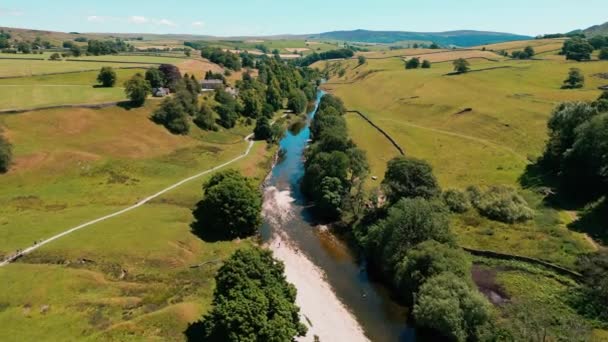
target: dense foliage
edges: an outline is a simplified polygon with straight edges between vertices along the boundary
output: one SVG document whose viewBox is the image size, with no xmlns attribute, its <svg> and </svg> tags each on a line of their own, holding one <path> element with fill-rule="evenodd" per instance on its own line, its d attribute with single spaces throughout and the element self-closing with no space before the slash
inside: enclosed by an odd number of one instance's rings
<svg viewBox="0 0 608 342">
<path fill-rule="evenodd" d="M 201 56 L 211 61 L 212 62 L 234 71 L 240 71 L 242 67 L 241 58 L 240 60 L 239 55 L 232 53 L 228 51 L 225 51 L 220 48 L 206 47 L 201 48 Z"/>
<path fill-rule="evenodd" d="M 163 64 L 158 67 L 159 72 L 162 74 L 162 78 L 164 81 L 163 86 L 171 89 L 171 91 L 176 91 L 176 87 L 178 83 L 182 77 L 181 73 L 178 67 L 174 65 L 170 64 Z"/>
<path fill-rule="evenodd" d="M 188 333 L 190 340 L 196 340 L 224 342 L 241 342 L 294 341 L 297 336 L 304 336 L 308 330 L 300 321 L 299 309 L 295 303 L 296 295 L 296 288 L 287 282 L 284 275 L 284 265 L 272 257 L 272 252 L 257 248 L 236 251 L 231 258 L 227 260 L 217 273 L 216 280 L 216 287 L 213 298 L 213 309 L 205 315 L 199 325 L 198 331 Z"/>
<path fill-rule="evenodd" d="M 350 58 L 354 56 L 354 51 L 351 49 L 340 49 L 336 50 L 332 50 L 319 53 L 315 52 L 303 58 L 297 60 L 297 63 L 302 66 L 309 66 L 313 64 L 318 61 L 324 60 L 337 59 L 346 59 Z"/>
<path fill-rule="evenodd" d="M 146 71 L 145 76 L 146 82 L 147 80 L 152 88 L 157 88 L 164 87 L 166 82 L 164 76 L 164 74 L 157 68 L 151 68 Z"/>
<path fill-rule="evenodd" d="M 115 85 L 117 77 L 116 73 L 112 67 L 102 67 L 99 74 L 98 73 L 97 81 L 104 87 L 112 87 Z"/>
<path fill-rule="evenodd" d="M 143 106 L 147 97 L 151 91 L 149 84 L 141 74 L 137 72 L 130 80 L 126 81 L 124 85 L 125 89 L 125 93 L 130 100 L 132 106 L 138 107 Z"/>
<path fill-rule="evenodd" d="M 433 173 L 432 167 L 425 161 L 409 157 L 400 156 L 389 161 L 386 173 L 382 185 L 388 200 L 393 203 L 404 197 L 412 198 L 417 197 L 430 198 L 440 194 L 440 189 L 438 183 Z"/>
<path fill-rule="evenodd" d="M 578 89 L 583 87 L 585 79 L 583 74 L 581 70 L 577 68 L 571 68 L 569 72 L 568 77 L 563 83 L 562 89 Z"/>
<path fill-rule="evenodd" d="M 461 213 L 465 212 L 471 208 L 471 203 L 468 194 L 462 191 L 453 189 L 449 189 L 444 192 L 442 196 L 444 202 L 451 212 L 457 213 Z"/>
<path fill-rule="evenodd" d="M 528 59 L 532 58 L 535 54 L 535 53 L 534 49 L 530 46 L 527 46 L 522 52 L 521 50 L 513 51 L 512 54 L 511 54 L 514 59 Z"/>
<path fill-rule="evenodd" d="M 248 179 L 235 170 L 229 170 L 215 174 L 203 187 L 204 199 L 198 203 L 193 213 L 196 221 L 193 225 L 193 229 L 196 234 L 204 238 L 227 239 L 248 237 L 255 234 L 261 223 L 261 214 L 262 196 L 261 191 Z"/>
<path fill-rule="evenodd" d="M 608 111 L 607 100 L 601 98 L 597 101 L 590 103 L 577 102 L 560 104 L 554 111 L 548 123 L 549 131 L 549 139 L 541 163 L 544 169 L 549 173 L 557 175 L 563 188 L 576 193 L 580 196 L 591 196 L 608 193 L 608 145 L 607 141 Z"/>
<path fill-rule="evenodd" d="M 561 54 L 566 56 L 566 59 L 578 61 L 589 60 L 591 59 L 591 53 L 593 52 L 594 48 L 585 38 L 576 37 L 565 41 L 561 51 Z"/>
<path fill-rule="evenodd" d="M 470 69 L 470 63 L 465 59 L 462 58 L 458 59 L 453 62 L 454 70 L 455 72 L 460 73 L 467 73 Z"/>
<path fill-rule="evenodd" d="M 419 68 L 421 63 L 419 58 L 415 57 L 410 59 L 405 63 L 405 68 L 408 69 L 415 69 Z"/>
<path fill-rule="evenodd" d="M 87 48 L 87 54 L 98 56 L 99 55 L 118 54 L 116 53 L 122 52 L 129 51 L 130 47 L 127 43 L 122 40 L 117 38 L 116 40 L 107 40 L 103 41 L 97 40 L 89 40 Z"/>
<path fill-rule="evenodd" d="M 417 297 L 417 301 L 414 306 L 413 313 L 419 327 L 430 328 L 451 340 L 462 342 L 476 339 L 476 335 L 479 327 L 487 323 L 491 318 L 489 304 L 485 298 L 459 277 L 451 273 L 447 272 L 431 278 L 422 285 Z"/>
<path fill-rule="evenodd" d="M 508 223 L 522 222 L 531 219 L 534 215 L 534 211 L 529 208 L 528 204 L 522 196 L 518 194 L 516 190 L 512 188 L 503 186 L 491 186 L 483 191 L 476 187 L 471 187 L 467 190 L 469 198 L 473 205 L 479 212 L 482 215 L 490 219 Z"/>
<path fill-rule="evenodd" d="M 10 143 L 1 135 L 0 136 L 0 173 L 4 173 L 8 171 L 10 167 L 12 159 L 12 147 Z"/>
<path fill-rule="evenodd" d="M 175 95 L 164 99 L 161 105 L 153 114 L 151 118 L 155 123 L 163 125 L 173 134 L 187 134 L 190 129 L 190 118 L 196 116 L 195 123 L 203 128 L 213 130 L 214 127 L 213 122 L 204 121 L 210 119 L 202 117 L 202 111 L 208 109 L 204 107 L 199 110 L 198 105 L 198 95 L 200 91 L 200 87 L 198 81 L 193 76 L 189 77 L 187 73 L 182 79 L 177 82 Z"/>
<path fill-rule="evenodd" d="M 583 276 L 584 294 L 587 296 L 583 310 L 587 313 L 604 320 L 608 320 L 608 295 L 608 252 L 604 251 L 601 251 L 587 255 L 583 255 L 579 260 L 578 265 L 580 272 Z"/>
<path fill-rule="evenodd" d="M 361 185 L 368 172 L 367 159 L 364 152 L 356 147 L 354 143 L 349 139 L 345 121 L 342 115 L 345 111 L 342 102 L 338 99 L 331 95 L 325 95 L 321 100 L 320 104 L 311 128 L 311 132 L 314 142 L 306 152 L 305 173 L 302 183 L 302 189 L 305 194 L 314 201 L 320 214 L 330 219 L 335 219 L 339 218 L 343 210 L 344 205 L 360 193 L 359 185 Z M 354 188 L 356 189 L 354 193 L 350 192 Z"/>
</svg>

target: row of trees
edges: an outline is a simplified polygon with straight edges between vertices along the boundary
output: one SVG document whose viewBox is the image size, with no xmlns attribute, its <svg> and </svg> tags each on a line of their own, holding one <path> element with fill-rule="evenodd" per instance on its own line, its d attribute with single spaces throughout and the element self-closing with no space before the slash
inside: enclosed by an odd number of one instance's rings
<svg viewBox="0 0 608 342">
<path fill-rule="evenodd" d="M 362 185 L 369 169 L 365 152 L 357 148 L 349 138 L 344 117 L 345 107 L 340 99 L 331 95 L 325 95 L 320 102 L 319 107 L 311 127 L 311 134 L 314 142 L 306 152 L 305 173 L 302 183 L 302 190 L 308 197 L 314 201 L 320 215 L 333 220 L 339 219 L 344 209 L 362 196 Z"/>
<path fill-rule="evenodd" d="M 523 51 L 519 50 L 513 51 L 511 54 L 512 58 L 517 59 L 530 59 L 535 55 L 535 51 L 531 46 L 527 46 Z"/>
<path fill-rule="evenodd" d="M 335 59 L 345 59 L 350 58 L 354 56 L 354 50 L 346 48 L 344 49 L 332 50 L 324 52 L 319 53 L 315 52 L 303 58 L 299 58 L 296 62 L 298 65 L 305 66 L 309 66 L 313 64 L 318 61 L 324 60 Z"/>
<path fill-rule="evenodd" d="M 365 217 L 354 229 L 355 239 L 363 249 L 371 267 L 377 270 L 394 288 L 399 297 L 413 307 L 413 315 L 418 327 L 455 341 L 472 341 L 481 339 L 480 333 L 491 329 L 492 316 L 490 304 L 476 289 L 471 277 L 472 262 L 469 256 L 457 246 L 449 227 L 449 211 L 441 197 L 441 190 L 430 166 L 424 161 L 407 157 L 400 157 L 390 160 L 382 186 L 387 199 L 384 207 L 369 209 Z"/>
<path fill-rule="evenodd" d="M 420 67 L 426 69 L 431 68 L 431 62 L 428 60 L 423 60 L 421 63 L 419 58 L 417 56 L 406 61 L 405 66 L 406 69 L 416 69 Z"/>
<path fill-rule="evenodd" d="M 201 56 L 211 61 L 212 62 L 234 71 L 240 71 L 243 66 L 239 55 L 224 50 L 220 48 L 208 47 L 203 47 L 201 50 Z"/>
</svg>

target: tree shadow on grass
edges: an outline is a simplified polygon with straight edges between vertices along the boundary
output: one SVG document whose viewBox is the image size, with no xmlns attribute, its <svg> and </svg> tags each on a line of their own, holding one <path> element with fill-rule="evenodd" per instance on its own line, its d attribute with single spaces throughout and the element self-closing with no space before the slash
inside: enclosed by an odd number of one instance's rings
<svg viewBox="0 0 608 342">
<path fill-rule="evenodd" d="M 184 333 L 185 336 L 187 341 L 203 341 L 203 325 L 201 321 L 197 321 L 193 323 L 190 323 Z"/>
<path fill-rule="evenodd" d="M 608 245 L 608 198 L 604 198 L 591 204 L 582 212 L 580 216 L 575 222 L 571 223 L 568 227 L 576 231 L 585 233 L 602 244 L 604 245 Z"/>
<path fill-rule="evenodd" d="M 131 101 L 122 101 L 118 103 L 117 106 L 129 111 L 130 110 L 142 107 L 134 105 Z"/>
<path fill-rule="evenodd" d="M 198 212 L 200 209 L 201 203 L 200 201 L 192 212 L 194 220 L 190 225 L 192 235 L 193 234 L 202 240 L 209 243 L 225 241 L 231 241 L 234 237 L 230 236 L 224 232 L 220 230 L 215 229 L 211 229 L 208 225 L 201 221 L 196 218 L 199 217 L 204 217 L 204 215 Z"/>
</svg>

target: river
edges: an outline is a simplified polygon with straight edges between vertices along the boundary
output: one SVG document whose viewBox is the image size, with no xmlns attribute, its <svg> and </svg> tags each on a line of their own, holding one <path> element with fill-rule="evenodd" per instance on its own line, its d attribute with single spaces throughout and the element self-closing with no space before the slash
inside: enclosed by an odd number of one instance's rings
<svg viewBox="0 0 608 342">
<path fill-rule="evenodd" d="M 299 183 L 304 173 L 303 154 L 310 138 L 309 124 L 317 110 L 318 104 L 324 93 L 319 91 L 314 112 L 308 113 L 308 120 L 306 126 L 296 134 L 287 131 L 285 136 L 280 142 L 282 157 L 274 167 L 266 182 L 264 200 L 262 237 L 267 245 L 274 251 L 275 257 L 284 262 L 287 280 L 295 285 L 298 290 L 297 303 L 300 307 L 304 322 L 309 328 L 309 333 L 301 341 L 313 341 L 315 334 L 323 341 L 415 341 L 414 330 L 406 326 L 406 310 L 390 298 L 388 291 L 382 285 L 371 280 L 368 274 L 364 263 L 359 261 L 346 245 L 322 226 L 315 226 L 305 199 L 300 190 Z"/>
</svg>

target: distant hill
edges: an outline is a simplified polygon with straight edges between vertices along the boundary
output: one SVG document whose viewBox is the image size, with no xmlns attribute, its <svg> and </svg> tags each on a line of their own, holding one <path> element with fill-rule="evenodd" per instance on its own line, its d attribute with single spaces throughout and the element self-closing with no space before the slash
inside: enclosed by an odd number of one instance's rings
<svg viewBox="0 0 608 342">
<path fill-rule="evenodd" d="M 467 47 L 512 41 L 532 39 L 532 37 L 507 33 L 477 31 L 469 30 L 441 32 L 434 33 L 428 32 L 381 31 L 357 30 L 351 31 L 336 31 L 312 35 L 308 38 L 340 40 L 356 42 L 377 43 L 389 44 L 404 41 L 419 41 L 434 42 L 441 45 L 447 46 L 451 45 L 463 47 Z"/>
<path fill-rule="evenodd" d="M 599 35 L 608 36 L 608 22 L 605 23 L 600 25 L 598 25 L 592 26 L 582 31 L 584 32 L 587 37 L 591 37 Z"/>
</svg>

